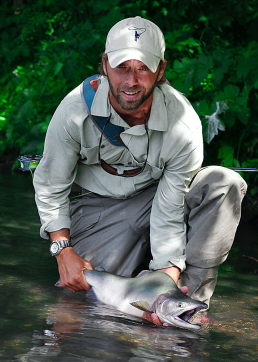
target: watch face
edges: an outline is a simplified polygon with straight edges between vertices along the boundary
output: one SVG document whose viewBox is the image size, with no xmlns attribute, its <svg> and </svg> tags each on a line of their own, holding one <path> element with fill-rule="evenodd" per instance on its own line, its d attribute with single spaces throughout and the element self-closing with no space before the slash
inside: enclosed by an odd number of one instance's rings
<svg viewBox="0 0 258 362">
<path fill-rule="evenodd" d="M 57 243 L 53 243 L 51 246 L 51 250 L 53 254 L 54 252 L 54 254 L 58 252 L 59 250 L 59 245 Z"/>
</svg>

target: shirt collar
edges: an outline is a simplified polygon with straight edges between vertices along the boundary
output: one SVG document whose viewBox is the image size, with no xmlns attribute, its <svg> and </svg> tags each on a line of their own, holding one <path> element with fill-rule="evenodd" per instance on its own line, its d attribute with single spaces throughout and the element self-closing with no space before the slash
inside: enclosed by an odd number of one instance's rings
<svg viewBox="0 0 258 362">
<path fill-rule="evenodd" d="M 109 100 L 108 94 L 109 90 L 109 86 L 108 81 L 106 77 L 101 76 L 101 84 L 99 85 L 96 93 L 92 103 L 91 110 L 92 115 L 102 117 L 108 117 L 110 114 L 111 110 L 111 106 Z"/>
<path fill-rule="evenodd" d="M 145 132 L 144 125 L 137 126 L 131 127 L 117 114 L 111 105 L 109 99 L 108 95 L 109 91 L 109 86 L 107 78 L 102 76 L 101 79 L 101 83 L 98 88 L 91 107 L 91 111 L 92 115 L 102 117 L 108 117 L 111 113 L 111 117 L 110 121 L 114 124 L 118 125 L 125 128 L 128 133 L 133 134 L 139 134 L 140 129 L 143 133 Z M 148 129 L 159 131 L 166 131 L 168 127 L 167 111 L 165 101 L 164 95 L 160 88 L 157 86 L 154 90 L 151 110 L 150 117 L 148 121 Z"/>
</svg>

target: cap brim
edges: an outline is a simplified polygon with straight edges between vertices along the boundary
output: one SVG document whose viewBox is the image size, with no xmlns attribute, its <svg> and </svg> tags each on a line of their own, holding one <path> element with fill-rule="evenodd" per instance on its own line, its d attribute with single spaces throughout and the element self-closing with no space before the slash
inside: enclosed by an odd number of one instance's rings
<svg viewBox="0 0 258 362">
<path fill-rule="evenodd" d="M 113 68 L 117 67 L 120 64 L 128 60 L 130 60 L 135 59 L 140 61 L 146 65 L 153 73 L 155 73 L 161 60 L 159 57 L 157 57 L 150 53 L 145 51 L 132 48 L 125 48 L 127 49 L 122 49 L 115 51 L 107 53 L 110 66 Z"/>
</svg>

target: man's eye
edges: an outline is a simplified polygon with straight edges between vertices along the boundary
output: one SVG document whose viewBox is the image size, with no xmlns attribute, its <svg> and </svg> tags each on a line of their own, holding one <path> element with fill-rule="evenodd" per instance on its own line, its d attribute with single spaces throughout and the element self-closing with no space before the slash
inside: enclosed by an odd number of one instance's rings
<svg viewBox="0 0 258 362">
<path fill-rule="evenodd" d="M 120 64 L 116 67 L 119 68 L 124 68 L 124 65 L 122 64 Z"/>
<path fill-rule="evenodd" d="M 150 69 L 148 67 L 144 66 L 140 68 L 142 69 L 140 70 L 148 71 Z"/>
</svg>

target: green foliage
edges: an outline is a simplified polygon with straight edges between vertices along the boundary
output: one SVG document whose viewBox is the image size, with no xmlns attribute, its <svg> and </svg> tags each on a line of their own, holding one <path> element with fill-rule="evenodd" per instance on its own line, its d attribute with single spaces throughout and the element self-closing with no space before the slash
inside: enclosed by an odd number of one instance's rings
<svg viewBox="0 0 258 362">
<path fill-rule="evenodd" d="M 51 117 L 62 98 L 87 77 L 97 72 L 101 54 L 105 48 L 105 40 L 108 30 L 118 21 L 124 18 L 138 15 L 150 19 L 162 29 L 166 40 L 167 78 L 175 88 L 184 93 L 189 99 L 198 113 L 203 123 L 205 146 L 208 156 L 208 163 L 227 166 L 240 165 L 258 166 L 258 123 L 257 119 L 258 91 L 258 23 L 257 0 L 249 0 L 242 2 L 235 0 L 222 1 L 200 0 L 132 0 L 126 4 L 121 0 L 92 0 L 76 2 L 69 0 L 60 1 L 54 0 L 29 0 L 10 6 L 10 2 L 6 0 L 0 8 L 0 37 L 2 66 L 0 70 L 0 152 L 1 162 L 5 161 L 10 153 L 15 157 L 20 153 L 42 153 L 45 133 Z M 250 185 L 256 182 L 254 174 L 244 174 Z"/>
</svg>

